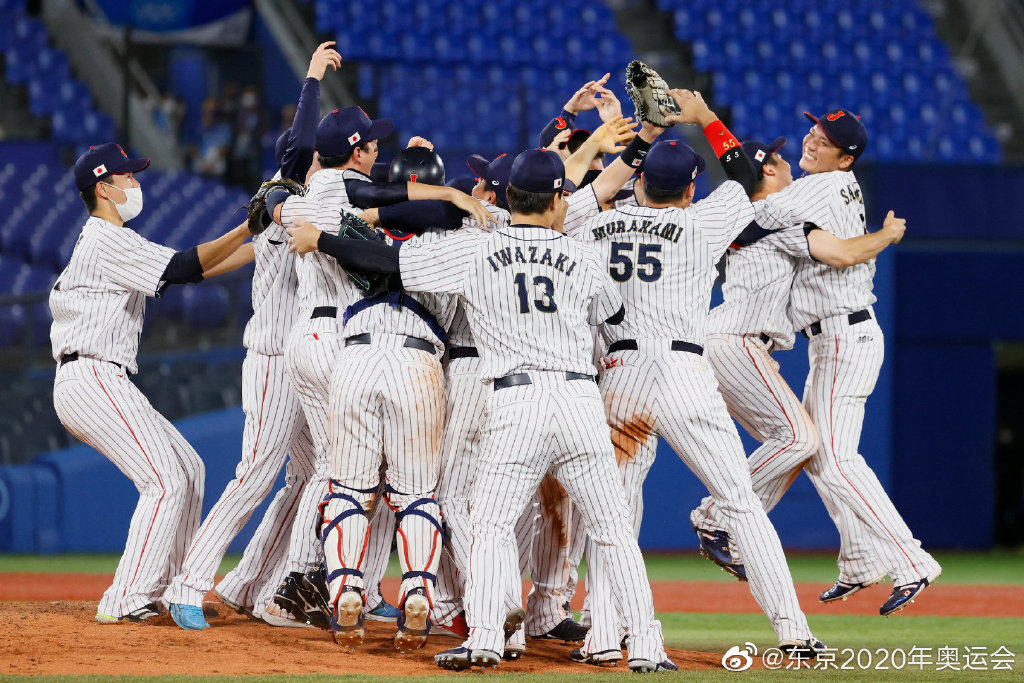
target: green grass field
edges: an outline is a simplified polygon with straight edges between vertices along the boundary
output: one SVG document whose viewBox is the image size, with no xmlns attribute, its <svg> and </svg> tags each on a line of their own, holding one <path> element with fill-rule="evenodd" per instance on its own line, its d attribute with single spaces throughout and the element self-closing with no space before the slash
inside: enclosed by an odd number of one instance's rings
<svg viewBox="0 0 1024 683">
<path fill-rule="evenodd" d="M 815 634 L 837 649 L 837 665 L 850 658 L 851 670 L 767 671 L 730 672 L 725 670 L 690 672 L 686 675 L 700 680 L 871 681 L 971 681 L 1024 680 L 1024 614 L 1019 618 L 955 618 L 900 616 L 893 618 L 816 615 L 808 617 Z M 715 614 L 659 613 L 668 646 L 719 653 L 750 640 L 760 651 L 775 644 L 774 633 L 762 614 Z M 959 665 L 964 665 L 964 647 L 983 647 L 988 654 L 1002 646 L 1016 654 L 1012 671 L 938 669 L 935 663 L 923 668 L 907 666 L 901 670 L 858 668 L 855 658 L 859 651 L 864 664 L 870 652 L 874 667 L 882 655 L 878 649 L 909 651 L 912 647 L 929 648 L 934 663 L 940 647 L 958 647 Z M 976 554 L 936 553 L 944 569 L 942 584 L 1024 585 L 1024 553 L 990 553 Z M 118 560 L 117 555 L 69 555 L 45 557 L 8 555 L 0 557 L 0 580 L 9 572 L 57 572 L 112 573 Z M 377 681 L 394 680 L 388 677 L 353 676 L 179 677 L 115 678 L 100 676 L 42 677 L 6 676 L 0 673 L 0 681 L 103 681 L 107 680 L 184 681 L 243 681 L 279 683 L 286 681 Z M 647 556 L 648 573 L 653 580 L 732 581 L 706 561 L 694 556 L 654 555 Z M 793 554 L 789 558 L 794 580 L 830 584 L 836 576 L 833 556 Z M 615 672 L 539 675 L 503 674 L 500 680 L 563 683 L 594 683 L 623 679 L 624 666 Z M 434 676 L 404 678 L 403 683 L 453 681 L 453 673 Z M 229 556 L 221 566 L 222 573 L 228 571 L 239 559 Z M 398 575 L 397 563 L 393 562 L 388 575 Z"/>
</svg>

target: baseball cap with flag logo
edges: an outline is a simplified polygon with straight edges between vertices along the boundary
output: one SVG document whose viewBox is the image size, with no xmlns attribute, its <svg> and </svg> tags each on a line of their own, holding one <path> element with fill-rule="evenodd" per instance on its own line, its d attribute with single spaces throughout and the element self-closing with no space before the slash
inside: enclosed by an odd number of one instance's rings
<svg viewBox="0 0 1024 683">
<path fill-rule="evenodd" d="M 576 189 L 572 182 L 565 178 L 565 169 L 562 160 L 555 152 L 547 150 L 534 148 L 523 151 L 515 159 L 511 167 L 508 184 L 525 191 L 539 193 L 549 193 L 573 191 Z"/>
<path fill-rule="evenodd" d="M 80 191 L 84 190 L 109 175 L 118 174 L 134 173 L 144 170 L 150 163 L 150 158 L 130 158 L 118 143 L 106 143 L 98 146 L 92 146 L 76 160 L 73 171 L 76 185 Z"/>
<path fill-rule="evenodd" d="M 467 163 L 476 176 L 484 180 L 488 188 L 496 193 L 499 207 L 507 209 L 506 190 L 509 181 L 509 176 L 515 157 L 508 154 L 502 154 L 489 162 L 483 156 L 473 154 L 468 158 Z"/>
<path fill-rule="evenodd" d="M 645 159 L 642 175 L 645 183 L 652 187 L 667 191 L 683 190 L 701 173 L 705 170 L 705 160 L 686 143 L 675 140 L 661 141 L 652 146 Z"/>
<path fill-rule="evenodd" d="M 829 139 L 846 153 L 851 154 L 856 160 L 863 152 L 867 143 L 867 132 L 859 117 L 848 109 L 835 109 L 828 112 L 820 117 L 816 117 L 808 112 L 804 112 L 805 118 L 821 126 L 825 134 Z"/>
<path fill-rule="evenodd" d="M 742 147 L 751 161 L 760 178 L 761 171 L 765 163 L 769 161 L 771 155 L 779 151 L 786 143 L 786 137 L 779 137 L 767 144 L 754 140 L 747 140 L 742 143 Z"/>
<path fill-rule="evenodd" d="M 381 119 L 371 120 L 359 106 L 351 106 L 341 109 L 336 109 L 324 116 L 318 124 L 316 135 L 316 149 L 321 156 L 328 157 L 347 153 L 363 141 L 378 140 L 391 134 L 394 128 L 392 119 Z"/>
</svg>

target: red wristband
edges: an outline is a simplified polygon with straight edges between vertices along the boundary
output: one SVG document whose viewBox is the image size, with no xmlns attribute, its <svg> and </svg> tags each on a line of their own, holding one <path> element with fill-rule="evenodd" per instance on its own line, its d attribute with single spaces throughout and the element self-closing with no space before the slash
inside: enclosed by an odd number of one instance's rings
<svg viewBox="0 0 1024 683">
<path fill-rule="evenodd" d="M 719 158 L 731 149 L 741 145 L 721 120 L 715 120 L 703 129 L 703 133 L 710 144 L 717 157 Z"/>
</svg>

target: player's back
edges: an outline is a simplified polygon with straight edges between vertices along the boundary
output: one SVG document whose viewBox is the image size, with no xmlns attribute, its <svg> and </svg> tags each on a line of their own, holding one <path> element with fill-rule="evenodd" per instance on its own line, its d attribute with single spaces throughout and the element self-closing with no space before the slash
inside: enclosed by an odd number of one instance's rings
<svg viewBox="0 0 1024 683">
<path fill-rule="evenodd" d="M 715 266 L 732 240 L 753 218 L 753 210 L 741 186 L 731 181 L 723 184 L 708 197 L 686 208 L 655 208 L 644 206 L 627 206 L 603 213 L 591 220 L 579 234 L 580 238 L 594 242 L 611 277 L 617 284 L 626 309 L 626 317 L 621 325 L 604 327 L 604 336 L 608 343 L 623 339 L 670 339 L 702 344 L 706 336 L 706 320 L 710 304 L 711 290 L 716 274 Z"/>
</svg>

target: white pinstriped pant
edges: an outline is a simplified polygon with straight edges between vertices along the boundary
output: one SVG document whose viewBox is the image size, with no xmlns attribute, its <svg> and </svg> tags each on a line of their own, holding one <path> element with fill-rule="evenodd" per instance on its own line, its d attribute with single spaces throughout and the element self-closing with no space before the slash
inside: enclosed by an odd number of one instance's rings
<svg viewBox="0 0 1024 683">
<path fill-rule="evenodd" d="M 721 334 L 706 339 L 704 356 L 714 372 L 729 412 L 762 445 L 750 455 L 748 462 L 753 488 L 766 511 L 771 511 L 803 468 L 805 462 L 817 452 L 820 442 L 812 420 L 778 370 L 779 366 L 771 357 L 765 344 L 756 336 Z M 730 531 L 710 495 L 691 514 L 691 523 L 697 528 Z M 744 562 L 737 549 L 733 547 L 733 561 L 739 563 Z"/>
<path fill-rule="evenodd" d="M 205 595 L 213 585 L 215 574 L 228 546 L 269 492 L 287 455 L 291 454 L 286 467 L 286 484 L 272 501 L 257 532 L 248 545 L 242 561 L 221 583 L 222 595 L 238 605 L 265 608 L 277 585 L 276 578 L 283 566 L 284 553 L 289 541 L 296 505 L 306 482 L 313 475 L 315 454 L 301 406 L 286 377 L 284 357 L 280 355 L 266 355 L 249 351 L 242 367 L 242 405 L 246 416 L 242 439 L 242 457 L 231 480 L 203 522 L 188 553 L 181 573 L 176 577 L 167 593 L 169 602 L 200 606 Z M 261 592 L 265 594 L 262 601 L 256 599 Z"/>
<path fill-rule="evenodd" d="M 639 340 L 639 350 L 612 353 L 617 364 L 603 372 L 601 385 L 623 481 L 635 506 L 642 503 L 642 483 L 653 461 L 657 435 L 661 435 L 709 491 L 723 517 L 727 520 L 746 564 L 751 593 L 769 619 L 780 640 L 806 640 L 811 634 L 799 603 L 778 535 L 753 491 L 742 444 L 720 393 L 712 370 L 702 355 L 670 350 L 670 340 Z M 604 641 L 614 641 L 617 631 L 596 634 Z"/>
<path fill-rule="evenodd" d="M 113 583 L 105 592 L 99 603 L 98 613 L 116 617 L 123 616 L 160 598 L 172 578 L 178 573 L 200 522 L 205 472 L 203 462 L 191 446 L 170 422 L 156 411 L 142 393 L 117 366 L 105 361 L 80 358 L 57 369 L 53 393 L 55 410 L 62 423 L 72 434 L 104 455 L 134 483 L 140 495 L 129 527 L 125 550 L 118 564 Z"/>
<path fill-rule="evenodd" d="M 470 500 L 479 445 L 491 386 L 481 381 L 480 372 L 482 361 L 478 358 L 460 358 L 449 361 L 445 369 L 446 377 L 445 392 L 448 409 L 441 449 L 440 475 L 437 490 L 437 499 L 444 515 L 448 538 L 438 571 L 437 592 L 432 613 L 434 623 L 446 624 L 463 609 L 463 598 L 471 541 Z M 527 599 L 527 618 L 523 629 L 516 633 L 516 642 L 526 635 L 538 636 L 548 632 L 568 616 L 561 607 L 567 598 L 563 590 L 569 578 L 570 521 L 574 507 L 564 490 L 554 477 L 547 474 L 534 498 L 517 521 L 515 531 L 521 576 L 529 571 L 533 585 Z"/>
<path fill-rule="evenodd" d="M 403 605 L 406 592 L 413 588 L 425 588 L 431 601 L 434 581 L 427 576 L 436 574 L 443 543 L 440 512 L 434 499 L 439 467 L 440 448 L 445 412 L 442 368 L 435 354 L 420 349 L 404 347 L 407 336 L 373 331 L 370 343 L 345 346 L 337 358 L 330 387 L 330 431 L 329 468 L 332 493 L 347 496 L 329 500 L 323 508 L 325 522 L 341 518 L 338 524 L 324 531 L 323 548 L 329 575 L 340 570 L 363 571 L 369 525 L 364 514 L 349 514 L 357 503 L 364 511 L 375 504 L 383 471 L 385 484 L 384 505 L 376 505 L 376 509 L 390 508 L 400 520 L 397 526 L 398 556 L 404 574 L 417 573 L 402 582 L 398 605 Z M 369 577 L 343 573 L 330 582 L 332 602 L 337 600 L 343 586 L 366 587 Z"/>
<path fill-rule="evenodd" d="M 332 375 L 337 360 L 344 347 L 335 317 L 323 317 L 312 319 L 301 319 L 292 330 L 285 348 L 286 370 L 303 408 L 313 441 L 316 453 L 314 473 L 299 500 L 282 579 L 289 572 L 307 572 L 319 564 L 321 549 L 317 528 L 319 517 L 318 507 L 328 491 L 330 437 L 328 419 Z M 393 512 L 382 506 L 375 515 L 365 564 L 366 594 L 367 609 L 372 608 L 381 601 L 378 585 L 385 572 L 390 553 L 394 522 Z"/>
<path fill-rule="evenodd" d="M 804 405 L 821 435 L 821 448 L 806 466 L 806 470 L 840 532 L 841 546 L 838 560 L 840 580 L 852 582 L 871 581 L 887 573 L 900 586 L 940 572 L 939 564 L 921 546 L 894 506 L 872 470 L 858 451 L 866 400 L 874 389 L 884 357 L 884 336 L 874 317 L 850 327 L 844 315 L 822 321 L 822 332 L 809 339 L 810 368 L 804 391 Z"/>
<path fill-rule="evenodd" d="M 616 629 L 621 620 L 630 629 L 629 657 L 660 661 L 665 658 L 660 624 L 654 617 L 653 600 L 642 557 L 634 536 L 629 533 L 624 495 L 616 470 L 600 396 L 595 383 L 585 380 L 565 380 L 564 373 L 530 371 L 532 383 L 494 391 L 488 399 L 487 418 L 472 491 L 471 514 L 473 534 L 466 598 L 467 620 L 472 631 L 465 647 L 504 651 L 503 622 L 508 605 L 522 602 L 513 527 L 546 473 L 551 470 L 581 510 L 591 541 L 593 610 L 595 622 L 608 621 Z"/>
</svg>

